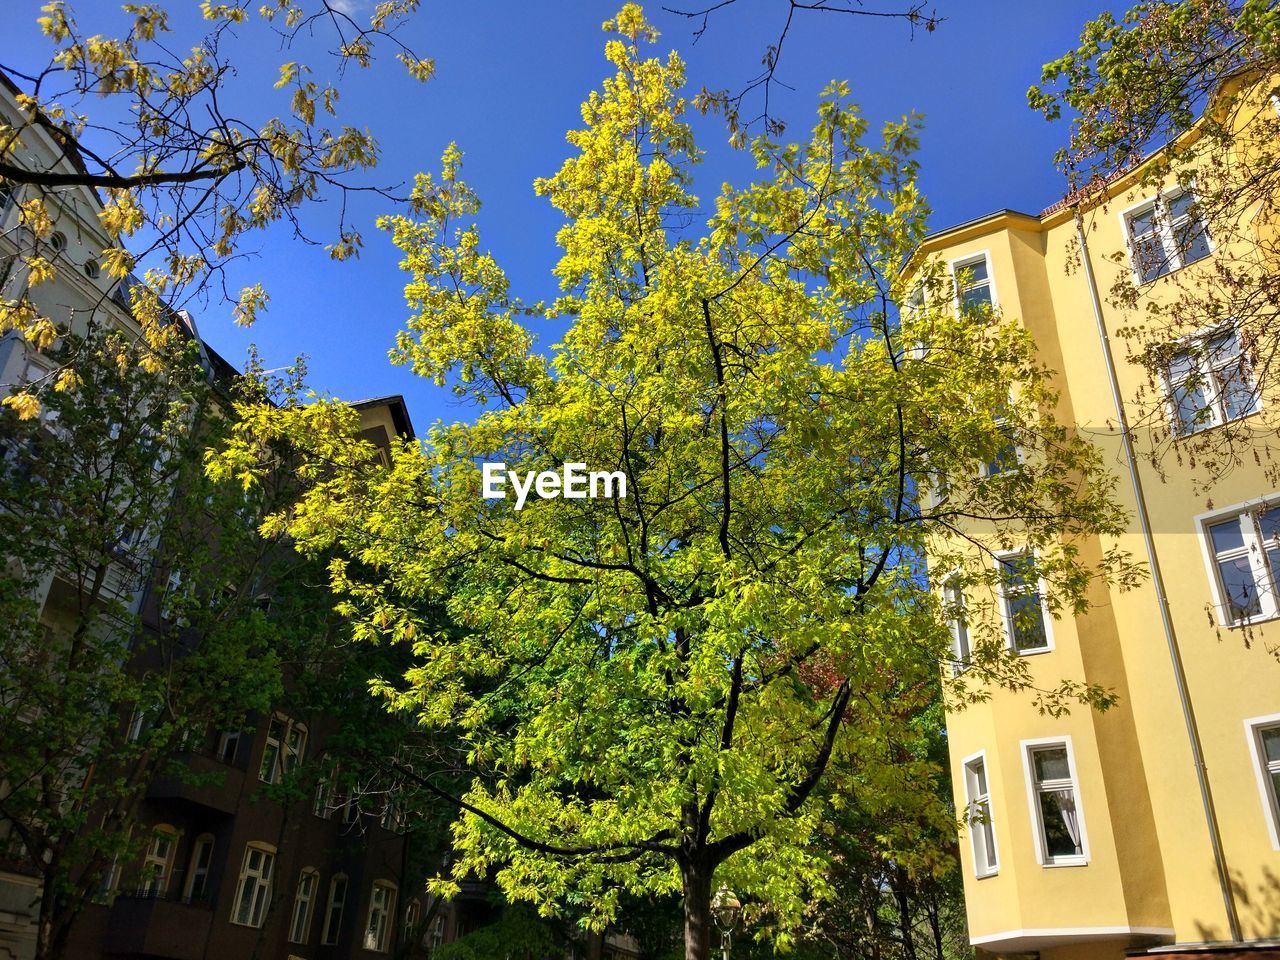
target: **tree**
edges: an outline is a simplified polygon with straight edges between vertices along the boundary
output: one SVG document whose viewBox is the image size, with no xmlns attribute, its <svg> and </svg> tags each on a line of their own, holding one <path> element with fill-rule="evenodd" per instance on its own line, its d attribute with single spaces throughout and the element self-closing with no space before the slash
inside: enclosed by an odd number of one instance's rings
<svg viewBox="0 0 1280 960">
<path fill-rule="evenodd" d="M 433 960 L 540 960 L 545 957 L 563 955 L 570 944 L 562 930 L 552 923 L 537 916 L 525 906 L 507 906 L 497 920 L 434 950 L 432 956 Z"/>
<path fill-rule="evenodd" d="M 117 870 L 150 841 L 136 811 L 147 787 L 157 776 L 191 776 L 175 752 L 198 743 L 210 729 L 235 729 L 252 713 L 266 711 L 281 694 L 283 669 L 319 631 L 326 612 L 313 589 L 288 576 L 308 561 L 257 534 L 253 517 L 281 506 L 285 478 L 266 480 L 252 490 L 209 482 L 203 471 L 203 450 L 227 428 L 195 343 L 175 334 L 138 346 L 125 331 L 90 328 L 83 336 L 66 336 L 64 350 L 77 356 L 75 383 L 47 394 L 42 417 L 23 419 L 7 409 L 0 418 L 0 554 L 5 561 L 0 580 L 0 757 L 4 758 L 0 813 L 12 858 L 38 873 L 41 882 L 36 957 L 62 957 L 69 933 L 84 905 L 120 876 Z M 268 590 L 275 595 L 276 615 L 268 617 L 261 600 Z"/>
<path fill-rule="evenodd" d="M 146 286 L 134 285 L 135 313 L 147 331 L 164 327 L 164 308 L 181 308 L 197 297 L 234 302 L 237 322 L 249 325 L 270 299 L 261 281 L 236 292 L 227 289 L 226 265 L 246 254 L 253 236 L 278 223 L 291 228 L 295 239 L 317 244 L 314 221 L 304 227 L 305 211 L 326 200 L 338 200 L 337 224 L 318 235 L 335 261 L 358 255 L 362 240 L 359 229 L 346 218 L 346 200 L 351 191 L 374 191 L 393 199 L 397 191 L 362 178 L 377 165 L 378 143 L 366 127 L 338 121 L 342 79 L 349 68 L 370 68 L 379 49 L 390 47 L 412 77 L 425 82 L 435 67 L 399 40 L 397 33 L 419 7 L 419 0 L 382 0 L 360 21 L 345 4 L 325 0 L 205 1 L 199 6 L 207 32 L 193 43 L 173 37 L 168 7 L 160 3 L 123 4 L 127 26 L 116 36 L 85 34 L 65 0 L 50 0 L 38 22 L 53 48 L 49 61 L 39 68 L 0 63 L 0 72 L 26 86 L 16 95 L 24 116 L 15 123 L 0 122 L 0 190 L 19 193 L 18 238 L 34 283 L 54 275 L 53 213 L 69 190 L 100 189 L 106 201 L 98 217 L 112 242 L 100 257 L 103 272 L 123 281 L 137 264 Z M 273 116 L 270 96 L 256 96 L 261 115 L 237 115 L 230 107 L 238 90 L 232 56 L 240 34 L 256 28 L 276 34 L 289 56 L 301 49 L 304 58 L 282 61 L 276 86 L 288 109 Z M 0 335 L 15 327 L 41 346 L 51 343 L 52 322 L 25 293 L 0 304 Z M 18 159 L 36 132 L 53 140 L 63 154 L 61 165 L 42 170 Z M 37 407 L 29 401 L 45 383 L 2 401 L 32 416 Z M 318 63 L 306 62 L 307 45 L 314 45 Z"/>
<path fill-rule="evenodd" d="M 1118 176 L 1141 165 L 1140 184 L 1156 193 L 1171 181 L 1195 197 L 1188 213 L 1206 227 L 1215 249 L 1212 268 L 1171 273 L 1160 290 L 1136 282 L 1127 270 L 1109 292 L 1111 302 L 1135 319 L 1124 331 L 1134 344 L 1133 359 L 1149 373 L 1148 414 L 1132 424 L 1154 464 L 1169 454 L 1201 463 L 1212 478 L 1244 459 L 1266 463 L 1272 477 L 1280 472 L 1274 428 L 1254 420 L 1226 423 L 1208 432 L 1205 419 L 1176 434 L 1170 428 L 1163 397 L 1170 364 L 1198 363 L 1221 346 L 1207 339 L 1188 356 L 1183 339 L 1217 325 L 1233 323 L 1239 335 L 1239 359 L 1225 375 L 1242 391 L 1255 391 L 1275 370 L 1280 331 L 1280 230 L 1280 116 L 1274 107 L 1280 63 L 1280 14 L 1273 4 L 1256 0 L 1184 0 L 1138 3 L 1119 17 L 1106 12 L 1084 26 L 1079 47 L 1043 67 L 1042 85 L 1030 88 L 1029 103 L 1051 120 L 1071 117 L 1070 142 L 1056 154 L 1077 204 L 1091 215 L 1108 210 L 1109 189 Z M 1194 372 L 1183 388 L 1191 392 L 1210 389 L 1201 374 Z M 1159 329 L 1144 328 L 1139 316 L 1159 311 Z M 1126 251 L 1101 251 L 1118 258 Z"/>
<path fill-rule="evenodd" d="M 745 144 L 750 128 L 763 127 L 770 136 L 782 136 L 786 124 L 771 105 L 774 86 L 780 83 L 778 72 L 785 44 L 798 15 L 815 14 L 833 14 L 840 18 L 897 20 L 906 24 L 913 39 L 917 30 L 932 34 L 945 19 L 925 0 L 909 0 L 888 9 L 868 9 L 860 3 L 847 5 L 820 0 L 809 2 L 787 0 L 776 38 L 766 46 L 761 62 L 761 71 L 735 91 L 702 89 L 695 101 L 700 110 L 717 112 L 725 117 L 736 143 Z M 714 15 L 720 15 L 737 4 L 737 0 L 719 0 L 707 6 L 696 8 L 663 6 L 666 12 L 698 24 L 692 35 L 692 42 L 697 43 L 708 30 Z M 748 105 L 759 99 L 759 113 L 743 115 L 744 109 L 756 109 Z"/>
<path fill-rule="evenodd" d="M 537 308 L 519 301 L 473 222 L 480 204 L 460 176 L 460 151 L 448 149 L 440 176 L 422 175 L 414 188 L 414 215 L 383 221 L 403 253 L 411 315 L 393 358 L 483 407 L 473 421 L 434 426 L 424 442 L 399 447 L 389 475 L 370 478 L 354 412 L 335 401 L 240 410 L 238 439 L 210 468 L 249 481 L 271 461 L 269 446 L 286 439 L 300 451 L 306 496 L 267 525 L 307 551 L 335 552 L 330 579 L 359 639 L 412 645 L 413 667 L 376 685 L 392 708 L 411 711 L 422 726 L 456 728 L 468 749 L 472 780 L 454 828 L 455 879 L 491 873 L 510 900 L 578 912 L 600 930 L 625 894 L 681 896 L 686 957 L 709 957 L 712 891 L 725 882 L 747 901 L 752 930 L 785 946 L 811 901 L 830 895 L 829 858 L 811 842 L 829 810 L 855 793 L 872 810 L 928 781 L 933 761 L 885 753 L 884 744 L 907 742 L 946 651 L 945 615 L 923 576 L 922 553 L 994 595 L 1002 574 L 984 550 L 1030 544 L 1052 609 L 1082 611 L 1091 576 L 1127 576 L 1120 556 L 1095 569 L 1080 558 L 1078 538 L 1124 528 L 1095 451 L 1053 419 L 1054 398 L 1026 333 L 986 311 L 951 311 L 939 264 L 911 268 L 935 297 L 906 313 L 908 256 L 925 233 L 926 206 L 916 187 L 915 122 L 888 123 L 877 147 L 839 82 L 822 97 L 811 138 L 798 144 L 752 141 L 763 179 L 743 188 L 723 187 L 700 237 L 692 183 L 698 152 L 686 121 L 681 59 L 646 59 L 642 47 L 656 36 L 636 5 L 605 24 L 611 75 L 583 106 L 584 127 L 567 135 L 575 153 L 534 188 L 564 214 L 556 276 L 564 293 L 544 314 L 569 326 L 546 354 L 533 348 Z M 1046 711 L 1108 700 L 1104 690 L 1067 683 L 1036 691 L 1023 661 L 1008 652 L 995 619 L 975 621 L 976 661 L 960 684 L 988 680 L 1032 692 Z M 481 497 L 482 463 L 501 462 L 521 476 L 574 464 L 616 473 L 614 495 L 550 497 L 565 481 L 546 477 L 527 501 Z M 1002 458 L 1013 441 L 1025 452 L 1022 467 L 979 482 L 973 465 Z M 950 478 L 946 503 L 926 510 L 916 499 L 913 477 Z M 443 602 L 452 626 L 430 625 L 415 611 L 426 598 Z M 974 516 L 988 523 L 961 545 L 954 522 Z"/>
</svg>

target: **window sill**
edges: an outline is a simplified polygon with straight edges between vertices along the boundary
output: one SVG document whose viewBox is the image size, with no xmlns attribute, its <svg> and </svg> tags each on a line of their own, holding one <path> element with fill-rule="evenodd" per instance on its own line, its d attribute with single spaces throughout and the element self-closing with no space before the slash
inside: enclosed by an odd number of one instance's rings
<svg viewBox="0 0 1280 960">
<path fill-rule="evenodd" d="M 1011 645 L 1009 649 L 1013 651 L 1017 656 L 1023 657 L 1043 655 L 1053 652 L 1054 648 L 1052 646 L 1048 646 L 1041 648 L 1033 648 L 1021 650 Z"/>
<path fill-rule="evenodd" d="M 1084 867 L 1089 865 L 1088 858 L 1082 857 L 1065 857 L 1041 863 L 1042 868 L 1048 869 L 1078 867 Z"/>
<path fill-rule="evenodd" d="M 999 875 L 999 868 L 983 873 L 975 873 L 975 879 L 979 881 L 995 877 Z"/>
<path fill-rule="evenodd" d="M 1280 620 L 1280 611 L 1268 614 L 1262 614 L 1252 617 L 1232 622 L 1225 622 L 1221 624 L 1225 629 L 1244 629 L 1275 621 Z"/>
<path fill-rule="evenodd" d="M 1209 423 L 1193 431 L 1185 433 L 1177 431 L 1177 424 L 1169 424 L 1174 433 L 1174 442 L 1178 443 L 1191 440 L 1209 432 L 1231 425 L 1242 423 L 1254 417 L 1261 415 L 1265 409 L 1260 402 L 1258 408 L 1247 414 L 1229 419 L 1221 422 Z"/>
</svg>

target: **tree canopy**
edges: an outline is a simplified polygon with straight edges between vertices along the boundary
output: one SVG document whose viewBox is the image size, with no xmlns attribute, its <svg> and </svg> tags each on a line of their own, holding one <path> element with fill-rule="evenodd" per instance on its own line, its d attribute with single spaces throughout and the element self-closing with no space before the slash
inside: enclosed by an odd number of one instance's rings
<svg viewBox="0 0 1280 960">
<path fill-rule="evenodd" d="M 754 933 L 787 944 L 811 900 L 829 895 L 828 856 L 813 839 L 828 813 L 853 799 L 872 817 L 937 774 L 933 758 L 906 751 L 948 653 L 944 611 L 930 589 L 921 558 L 959 572 L 974 592 L 993 596 L 1007 568 L 991 561 L 996 549 L 1029 546 L 1053 610 L 1082 610 L 1091 576 L 1127 575 L 1118 555 L 1091 567 L 1077 549 L 1080 538 L 1124 528 L 1095 451 L 1054 419 L 1054 396 L 1025 331 L 986 310 L 956 310 L 939 266 L 910 260 L 925 231 L 926 205 L 917 187 L 913 117 L 871 131 L 840 82 L 823 93 L 810 136 L 790 144 L 759 135 L 749 145 L 761 178 L 703 202 L 692 192 L 699 154 L 687 121 L 680 56 L 648 57 L 656 32 L 631 3 L 605 25 L 610 76 L 586 99 L 567 161 L 534 188 L 564 215 L 556 275 L 562 295 L 549 306 L 521 301 L 478 233 L 479 199 L 461 177 L 461 151 L 450 147 L 439 172 L 418 177 L 409 214 L 382 221 L 403 254 L 410 317 L 391 358 L 481 406 L 473 420 L 433 426 L 422 441 L 399 446 L 389 472 L 373 471 L 352 410 L 333 400 L 239 410 L 239 437 L 209 468 L 250 485 L 272 462 L 271 445 L 286 439 L 299 453 L 307 496 L 267 524 L 307 551 L 335 552 L 330 582 L 361 640 L 412 645 L 412 667 L 373 685 L 392 709 L 410 711 L 423 726 L 454 728 L 466 743 L 472 779 L 454 828 L 455 874 L 436 883 L 442 893 L 465 875 L 492 875 L 507 896 L 551 914 L 567 907 L 598 929 L 614 915 L 622 894 L 682 896 L 687 957 L 708 957 L 711 891 L 724 882 L 745 898 Z M 955 687 L 957 697 L 983 697 L 982 680 L 1030 691 L 1047 711 L 1107 702 L 1106 692 L 1067 681 L 1040 689 L 1001 638 L 999 621 L 974 615 L 975 665 Z M 513 470 L 554 471 L 571 462 L 625 475 L 626 498 L 482 499 L 482 463 L 500 461 Z M 1023 451 L 1019 468 L 983 478 L 975 465 L 999 459 L 1013 442 Z M 568 325 L 557 344 L 535 342 L 543 318 Z M 931 507 L 917 497 L 917 480 L 951 489 Z M 428 601 L 442 602 L 452 623 L 429 622 L 420 612 Z"/>
</svg>

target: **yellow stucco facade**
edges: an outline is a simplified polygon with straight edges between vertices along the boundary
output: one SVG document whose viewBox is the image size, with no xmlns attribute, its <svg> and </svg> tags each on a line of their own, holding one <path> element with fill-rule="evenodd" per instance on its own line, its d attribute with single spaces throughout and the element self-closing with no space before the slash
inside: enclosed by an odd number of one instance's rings
<svg viewBox="0 0 1280 960">
<path fill-rule="evenodd" d="M 1280 764 L 1268 765 L 1268 745 L 1280 761 L 1280 604 L 1266 551 L 1273 547 L 1280 577 L 1280 535 L 1267 511 L 1280 503 L 1274 468 L 1250 459 L 1213 480 L 1170 440 L 1158 467 L 1138 453 L 1136 487 L 1116 426 L 1119 420 L 1108 374 L 1107 340 L 1126 417 L 1133 425 L 1168 416 L 1177 435 L 1177 398 L 1132 360 L 1164 323 L 1159 304 L 1210 274 L 1224 251 L 1211 231 L 1199 249 L 1194 226 L 1183 231 L 1165 275 L 1146 279 L 1140 241 L 1145 205 L 1160 196 L 1170 219 L 1179 214 L 1177 181 L 1171 176 L 1163 189 L 1143 185 L 1137 170 L 1111 184 L 1107 203 L 1078 210 L 1068 203 L 1034 216 L 1006 210 L 930 236 L 919 252 L 960 269 L 985 261 L 990 297 L 1004 317 L 1019 320 L 1035 340 L 1061 391 L 1060 417 L 1094 439 L 1118 479 L 1117 494 L 1135 519 L 1124 537 L 1088 546 L 1099 552 L 1118 545 L 1151 570 L 1138 507 L 1140 488 L 1171 629 L 1165 630 L 1156 577 L 1125 593 L 1099 584 L 1086 616 L 1051 620 L 1051 649 L 1027 655 L 1031 674 L 1046 687 L 1066 679 L 1102 684 L 1119 694 L 1117 706 L 1101 713 L 1079 708 L 1060 718 L 1039 714 L 1027 695 L 996 690 L 989 701 L 949 713 L 948 730 L 957 810 L 969 810 L 984 786 L 990 838 L 982 824 L 966 826 L 960 847 L 971 941 L 984 952 L 1038 953 L 1046 960 L 1116 957 L 1141 948 L 1231 943 L 1266 955 L 1280 935 Z M 1065 750 L 1074 807 L 1069 823 L 1053 825 L 1067 854 L 1051 856 L 1040 802 L 1037 749 Z M 1260 378 L 1253 401 L 1233 400 L 1220 384 L 1204 429 L 1220 418 L 1275 434 L 1280 384 Z M 1141 299 L 1137 308 L 1116 306 L 1108 295 L 1122 271 L 1134 271 Z M 1242 613 L 1247 584 L 1230 577 L 1253 575 L 1258 611 Z M 1244 541 L 1223 574 L 1218 548 L 1229 548 L 1238 528 Z M 1201 793 L 1193 745 L 1198 739 L 1209 803 Z M 1179 660 L 1188 709 L 1179 694 Z"/>
</svg>

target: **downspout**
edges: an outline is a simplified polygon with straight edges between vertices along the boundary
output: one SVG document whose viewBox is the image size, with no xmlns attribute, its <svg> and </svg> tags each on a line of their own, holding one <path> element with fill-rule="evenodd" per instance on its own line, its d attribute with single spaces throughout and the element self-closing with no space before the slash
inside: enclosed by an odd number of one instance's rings
<svg viewBox="0 0 1280 960">
<path fill-rule="evenodd" d="M 1109 337 L 1104 320 L 1100 298 L 1092 267 L 1081 211 L 1078 206 L 1073 210 L 1085 278 L 1089 291 L 1124 454 L 1148 561 L 1183 717 L 1195 767 L 1197 780 L 1231 938 L 1235 942 L 1241 941 L 1241 929 L 1231 886 L 1197 724 L 1187 685 L 1185 672 L 1149 520 L 1143 486 L 1137 467 L 1129 426 L 1122 399 Z"/>
</svg>

